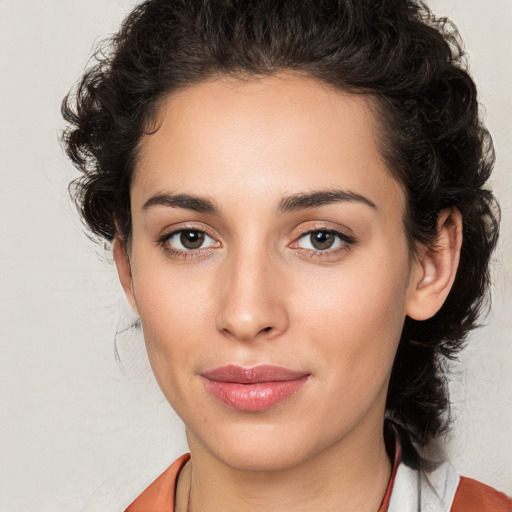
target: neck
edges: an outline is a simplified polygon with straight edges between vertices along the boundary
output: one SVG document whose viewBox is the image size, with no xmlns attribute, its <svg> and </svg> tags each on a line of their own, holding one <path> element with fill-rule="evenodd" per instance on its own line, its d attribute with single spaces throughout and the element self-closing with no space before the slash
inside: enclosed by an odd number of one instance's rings
<svg viewBox="0 0 512 512">
<path fill-rule="evenodd" d="M 190 462 L 183 470 L 178 482 L 176 512 L 261 512 L 271 510 L 275 512 L 309 512 L 313 511 L 332 512 L 377 512 L 384 496 L 391 472 L 391 464 L 386 452 L 381 423 L 378 428 L 368 431 L 358 429 L 351 432 L 336 444 L 290 468 L 276 471 L 249 471 L 232 468 L 208 451 L 189 434 L 189 441 L 192 457 Z"/>
</svg>

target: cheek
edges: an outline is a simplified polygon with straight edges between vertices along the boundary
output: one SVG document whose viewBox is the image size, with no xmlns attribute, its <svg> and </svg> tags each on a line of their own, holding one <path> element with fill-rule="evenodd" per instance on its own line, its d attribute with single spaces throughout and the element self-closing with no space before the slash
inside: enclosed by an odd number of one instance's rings
<svg viewBox="0 0 512 512">
<path fill-rule="evenodd" d="M 295 309 L 300 320 L 300 330 L 316 342 L 323 352 L 322 357 L 331 364 L 325 366 L 337 369 L 341 368 L 348 381 L 363 379 L 381 378 L 389 373 L 400 337 L 405 316 L 406 287 L 408 278 L 403 269 L 408 269 L 408 259 L 404 258 L 394 264 L 382 261 L 378 268 L 374 265 L 363 265 L 357 269 L 345 269 L 332 273 L 328 280 L 318 278 L 315 283 L 304 284 L 300 287 L 307 291 L 304 299 Z"/>
<path fill-rule="evenodd" d="M 169 265 L 145 264 L 134 276 L 134 285 L 135 295 L 142 324 L 149 358 L 155 375 L 161 386 L 169 387 L 164 381 L 174 378 L 175 372 L 171 371 L 171 366 L 190 367 L 196 354 L 201 350 L 200 341 L 208 338 L 205 327 L 215 325 L 213 311 L 211 304 L 211 288 L 207 280 L 189 272 L 169 272 Z"/>
</svg>

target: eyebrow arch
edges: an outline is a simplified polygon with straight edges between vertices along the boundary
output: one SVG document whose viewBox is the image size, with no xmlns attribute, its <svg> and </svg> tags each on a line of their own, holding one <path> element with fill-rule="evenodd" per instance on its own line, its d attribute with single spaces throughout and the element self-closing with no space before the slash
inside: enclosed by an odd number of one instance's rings
<svg viewBox="0 0 512 512">
<path fill-rule="evenodd" d="M 219 208 L 209 199 L 186 194 L 180 194 L 158 193 L 146 201 L 141 209 L 146 210 L 154 206 L 164 206 L 174 208 L 181 208 L 191 210 L 201 213 L 219 214 Z"/>
<path fill-rule="evenodd" d="M 378 209 L 374 202 L 364 196 L 354 192 L 341 190 L 327 190 L 323 191 L 318 191 L 310 193 L 300 193 L 292 195 L 282 199 L 279 204 L 277 210 L 279 214 L 326 205 L 341 202 L 359 202 L 377 210 Z"/>
</svg>

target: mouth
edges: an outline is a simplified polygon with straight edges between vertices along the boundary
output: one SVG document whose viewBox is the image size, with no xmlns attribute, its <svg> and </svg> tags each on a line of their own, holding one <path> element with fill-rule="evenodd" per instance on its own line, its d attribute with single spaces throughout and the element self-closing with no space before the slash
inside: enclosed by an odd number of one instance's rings
<svg viewBox="0 0 512 512">
<path fill-rule="evenodd" d="M 233 365 L 228 365 L 208 370 L 201 374 L 206 389 L 212 396 L 228 407 L 243 411 L 260 411 L 268 409 L 294 395 L 304 386 L 312 373 L 296 371 L 277 366 L 263 365 L 249 368 Z"/>
</svg>

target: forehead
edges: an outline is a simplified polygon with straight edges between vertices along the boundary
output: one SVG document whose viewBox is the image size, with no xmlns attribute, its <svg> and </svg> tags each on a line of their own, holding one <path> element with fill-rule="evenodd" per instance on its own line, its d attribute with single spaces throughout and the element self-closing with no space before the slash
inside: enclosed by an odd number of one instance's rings
<svg viewBox="0 0 512 512">
<path fill-rule="evenodd" d="M 275 76 L 246 80 L 224 78 L 201 83 L 172 94 L 160 106 L 155 119 L 156 130 L 141 139 L 139 160 L 132 186 L 132 195 L 136 202 L 144 201 L 144 197 L 159 191 L 197 191 L 220 197 L 228 191 L 232 195 L 238 193 L 245 196 L 249 193 L 275 197 L 310 190 L 330 188 L 364 189 L 365 195 L 377 195 L 384 190 L 399 205 L 403 204 L 402 188 L 391 175 L 379 150 L 379 126 L 376 120 L 374 101 L 370 96 L 350 94 L 333 88 L 312 78 L 282 73 Z"/>
</svg>

